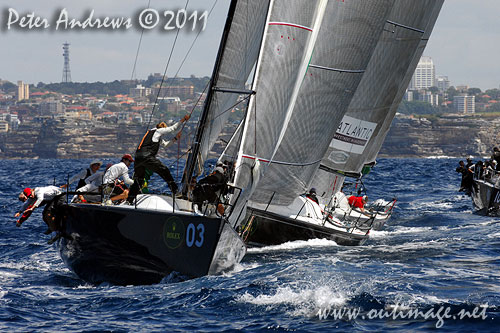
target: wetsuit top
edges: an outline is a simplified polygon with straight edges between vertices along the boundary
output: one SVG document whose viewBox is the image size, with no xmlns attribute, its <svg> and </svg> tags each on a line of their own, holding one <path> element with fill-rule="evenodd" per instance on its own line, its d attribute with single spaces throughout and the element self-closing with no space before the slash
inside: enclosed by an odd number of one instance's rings
<svg viewBox="0 0 500 333">
<path fill-rule="evenodd" d="M 349 204 L 354 207 L 357 208 L 363 208 L 364 206 L 362 199 L 362 197 L 350 196 L 348 199 Z"/>
<path fill-rule="evenodd" d="M 162 135 L 170 133 L 176 131 L 181 125 L 181 121 L 172 126 L 161 128 L 155 128 L 151 129 L 145 134 L 138 147 L 136 151 L 135 156 L 139 158 L 149 157 L 150 156 L 155 157 L 157 154 L 159 149 L 160 143 L 166 147 L 176 140 L 173 139 L 167 142 L 167 141 L 161 139 Z"/>
<path fill-rule="evenodd" d="M 92 173 L 90 169 L 85 170 L 87 171 L 86 174 L 84 178 L 80 178 L 80 179 L 77 185 L 77 189 L 82 187 L 86 185 L 86 181 L 85 180 L 89 177 L 90 177 Z"/>
<path fill-rule="evenodd" d="M 220 190 L 224 189 L 225 183 L 226 185 L 226 180 L 224 175 L 218 172 L 216 172 L 200 180 L 198 184 L 203 185 L 209 185 L 214 192 Z"/>
<path fill-rule="evenodd" d="M 313 194 L 309 193 L 306 196 L 306 197 L 315 202 L 318 204 L 319 204 L 319 201 L 316 195 L 317 194 Z"/>
<path fill-rule="evenodd" d="M 89 168 L 82 170 L 78 173 L 69 179 L 68 183 L 71 184 L 78 180 L 77 189 L 82 187 L 86 185 L 86 179 L 93 174 L 91 169 Z"/>
</svg>

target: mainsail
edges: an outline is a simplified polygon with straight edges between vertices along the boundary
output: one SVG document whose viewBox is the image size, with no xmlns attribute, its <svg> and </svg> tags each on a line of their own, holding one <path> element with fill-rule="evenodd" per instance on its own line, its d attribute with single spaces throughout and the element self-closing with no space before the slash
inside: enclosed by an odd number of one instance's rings
<svg viewBox="0 0 500 333">
<path fill-rule="evenodd" d="M 321 164 L 322 171 L 339 171 L 347 175 L 359 176 L 364 165 L 374 161 L 381 146 L 416 65 L 415 59 L 420 57 L 439 13 L 443 0 L 401 0 L 396 1 L 386 22 L 384 31 L 381 36 L 371 60 L 347 111 L 339 125 Z M 321 176 L 316 178 L 314 185 L 320 186 L 325 183 L 332 183 L 325 178 L 325 174 L 321 171 Z M 328 178 L 336 177 L 333 175 Z"/>
<path fill-rule="evenodd" d="M 374 163 L 388 132 L 393 119 L 395 115 L 415 70 L 416 67 L 424 51 L 442 7 L 444 0 L 430 1 L 428 9 L 427 9 L 430 14 L 427 22 L 425 26 L 425 31 L 420 41 L 409 65 L 406 71 L 404 79 L 399 87 L 393 103 L 390 110 L 387 114 L 382 126 L 381 126 L 379 131 L 375 134 L 375 138 L 368 148 L 365 163 Z"/>
<path fill-rule="evenodd" d="M 261 178 L 251 198 L 252 202 L 265 203 L 271 200 L 273 204 L 287 205 L 305 191 L 334 134 L 331 129 L 337 127 L 360 81 L 383 28 L 393 1 L 346 1 L 296 1 L 274 1 L 264 39 L 262 55 L 259 60 L 254 88 L 256 95 L 251 101 L 244 129 L 238 164 L 237 185 L 245 188 L 251 181 L 251 169 L 256 161 L 261 162 Z"/>
<path fill-rule="evenodd" d="M 196 162 L 191 156 L 186 175 L 192 175 L 195 164 L 202 166 L 227 121 L 231 109 L 237 102 L 238 97 L 244 92 L 245 84 L 256 62 L 260 47 L 269 5 L 269 1 L 253 0 L 233 0 L 230 6 L 225 31 L 218 56 L 218 63 L 215 67 L 212 77 L 206 103 L 200 122 L 194 145 L 192 149 L 193 155 L 197 155 Z"/>
</svg>

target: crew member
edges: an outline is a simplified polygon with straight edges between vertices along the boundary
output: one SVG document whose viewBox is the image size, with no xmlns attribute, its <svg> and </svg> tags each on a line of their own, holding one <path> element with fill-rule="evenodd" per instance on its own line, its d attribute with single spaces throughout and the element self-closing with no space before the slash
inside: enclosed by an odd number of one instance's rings
<svg viewBox="0 0 500 333">
<path fill-rule="evenodd" d="M 111 166 L 105 173 L 103 179 L 104 193 L 110 195 L 116 195 L 110 198 L 111 201 L 115 201 L 127 198 L 129 193 L 128 188 L 122 187 L 123 183 L 130 185 L 134 184 L 134 181 L 130 178 L 128 174 L 128 170 L 134 160 L 130 154 L 124 154 L 120 162 Z"/>
<path fill-rule="evenodd" d="M 349 205 L 354 208 L 357 208 L 363 212 L 365 212 L 365 211 L 364 207 L 368 200 L 368 198 L 366 195 L 362 196 L 363 197 L 351 195 L 348 199 Z"/>
<path fill-rule="evenodd" d="M 47 234 L 58 229 L 58 223 L 55 222 L 56 210 L 59 205 L 63 203 L 64 198 L 61 189 L 55 186 L 45 186 L 47 187 L 25 188 L 19 195 L 19 200 L 25 203 L 20 210 L 13 216 L 16 217 L 22 216 L 16 221 L 16 226 L 20 227 L 23 222 L 26 221 L 35 209 L 41 206 L 46 205 L 42 214 L 44 222 L 48 225 L 49 229 L 44 233 Z"/>
<path fill-rule="evenodd" d="M 134 178 L 134 182 L 129 192 L 128 202 L 131 204 L 139 192 L 141 187 L 144 183 L 145 170 L 148 169 L 152 172 L 161 176 L 167 183 L 174 195 L 177 191 L 177 186 L 168 168 L 156 157 L 161 143 L 165 147 L 169 146 L 180 138 L 181 133 L 179 132 L 173 139 L 168 142 L 162 139 L 163 135 L 169 134 L 177 130 L 183 122 L 188 121 L 191 115 L 185 115 L 179 122 L 171 126 L 167 126 L 165 122 L 158 123 L 155 128 L 149 129 L 142 139 L 135 153 Z"/>
<path fill-rule="evenodd" d="M 86 185 L 78 189 L 77 192 L 81 192 L 85 193 L 92 192 L 98 189 L 102 186 L 105 172 L 113 165 L 108 163 L 104 171 L 100 171 L 91 176 L 86 179 Z M 78 199 L 82 202 L 92 201 L 93 202 L 98 201 L 95 195 L 85 194 L 87 195 L 78 194 Z M 75 203 L 76 196 L 70 201 Z"/>
<path fill-rule="evenodd" d="M 77 190 L 87 184 L 86 179 L 87 179 L 96 173 L 100 168 L 102 164 L 102 161 L 98 160 L 93 160 L 90 164 L 89 168 L 82 170 L 78 173 L 69 179 L 68 184 L 65 184 L 61 186 L 61 188 L 65 188 L 69 185 L 73 183 L 78 180 L 77 189 L 76 187 Z"/>
<path fill-rule="evenodd" d="M 210 203 L 216 203 L 219 194 L 224 192 L 227 180 L 224 174 L 224 169 L 221 167 L 216 167 L 213 173 L 206 177 L 200 180 L 195 186 L 193 193 L 193 207 L 196 209 L 201 209 L 203 202 L 207 201 Z"/>
<path fill-rule="evenodd" d="M 316 194 L 316 190 L 315 188 L 311 188 L 308 194 L 306 194 L 306 198 L 307 198 L 317 203 L 318 205 L 319 203 L 319 201 Z"/>
<path fill-rule="evenodd" d="M 496 161 L 497 162 L 496 167 L 496 171 L 500 171 L 500 151 L 498 147 L 494 147 L 493 149 L 493 153 L 492 154 L 491 159 Z"/>
</svg>

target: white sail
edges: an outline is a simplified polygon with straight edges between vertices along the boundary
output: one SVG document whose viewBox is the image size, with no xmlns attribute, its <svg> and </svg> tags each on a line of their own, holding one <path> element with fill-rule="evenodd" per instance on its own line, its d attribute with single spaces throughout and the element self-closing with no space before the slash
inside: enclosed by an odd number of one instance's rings
<svg viewBox="0 0 500 333">
<path fill-rule="evenodd" d="M 309 49 L 309 45 L 313 44 L 312 36 L 314 21 L 317 16 L 318 1 L 293 0 L 293 1 L 278 0 L 272 1 L 256 72 L 253 89 L 257 93 L 251 98 L 243 129 L 241 146 L 238 155 L 235 184 L 243 189 L 251 186 L 252 170 L 257 158 L 266 163 L 270 158 L 278 141 L 297 81 L 307 66 L 308 60 L 305 50 Z"/>
<path fill-rule="evenodd" d="M 337 129 L 334 137 L 322 162 L 322 170 L 339 171 L 348 175 L 359 175 L 364 165 L 375 160 L 384 138 L 411 77 L 408 73 L 413 73 L 416 64 L 414 60 L 419 58 L 439 13 L 443 0 L 400 0 L 395 2 L 387 20 L 385 28 L 361 82 L 349 106 L 348 110 Z M 321 177 L 317 177 L 313 185 L 319 187 L 325 176 L 324 173 Z M 331 179 L 336 176 L 332 175 L 326 179 Z"/>
<path fill-rule="evenodd" d="M 226 42 L 221 54 L 219 70 L 212 79 L 212 93 L 210 105 L 207 111 L 207 117 L 200 142 L 199 166 L 203 164 L 226 123 L 232 108 L 236 103 L 255 64 L 261 44 L 263 31 L 269 5 L 269 1 L 255 0 L 234 0 L 235 7 Z"/>
<path fill-rule="evenodd" d="M 416 51 L 414 54 L 410 64 L 407 69 L 405 76 L 396 94 L 390 110 L 387 114 L 382 126 L 381 127 L 372 143 L 370 145 L 366 158 L 365 163 L 370 163 L 375 162 L 377 156 L 388 132 L 393 119 L 402 100 L 406 89 L 408 86 L 412 76 L 428 42 L 444 1 L 445 0 L 436 0 L 431 2 L 428 9 L 431 13 L 425 27 L 425 31 L 419 43 Z"/>
<path fill-rule="evenodd" d="M 351 1 L 347 2 L 329 1 L 325 8 L 323 2 L 277 1 L 272 13 L 292 13 L 291 3 L 306 3 L 308 8 L 299 8 L 289 17 L 272 17 L 265 40 L 268 46 L 267 57 L 262 58 L 261 71 L 256 86 L 255 105 L 250 107 L 246 130 L 243 134 L 244 141 L 239 166 L 250 167 L 256 158 L 263 163 L 261 167 L 262 176 L 251 199 L 254 203 L 266 203 L 272 199 L 273 204 L 288 205 L 299 195 L 305 192 L 333 136 L 332 128 L 337 127 L 359 83 L 384 26 L 385 20 L 394 1 Z M 316 7 L 310 23 L 300 21 L 308 12 L 312 14 L 312 3 Z M 281 57 L 288 60 L 280 64 Z M 311 48 L 315 49 L 311 57 Z"/>
</svg>

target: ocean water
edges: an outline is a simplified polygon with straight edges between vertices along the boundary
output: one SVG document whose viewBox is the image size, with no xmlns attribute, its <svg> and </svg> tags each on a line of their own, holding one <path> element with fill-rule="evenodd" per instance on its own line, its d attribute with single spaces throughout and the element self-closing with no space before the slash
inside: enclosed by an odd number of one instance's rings
<svg viewBox="0 0 500 333">
<path fill-rule="evenodd" d="M 256 331 L 402 331 L 424 331 L 436 329 L 449 332 L 500 331 L 500 219 L 474 215 L 470 199 L 457 192 L 460 182 L 459 175 L 454 171 L 458 159 L 383 159 L 365 179 L 370 199 L 398 197 L 394 215 L 384 230 L 372 233 L 369 241 L 362 247 L 345 247 L 326 240 L 298 241 L 270 247 L 251 249 L 235 270 L 220 276 L 209 276 L 180 282 L 172 275 L 159 284 L 148 286 L 89 285 L 73 274 L 60 259 L 56 245 L 48 245 L 40 208 L 19 229 L 15 225 L 14 212 L 21 206 L 16 195 L 25 187 L 64 183 L 67 173 L 74 173 L 87 164 L 89 160 L 0 160 L 0 204 L 1 208 L 0 249 L 0 331 L 217 331 L 233 330 Z M 153 177 L 152 188 L 165 189 L 160 178 Z"/>
</svg>

